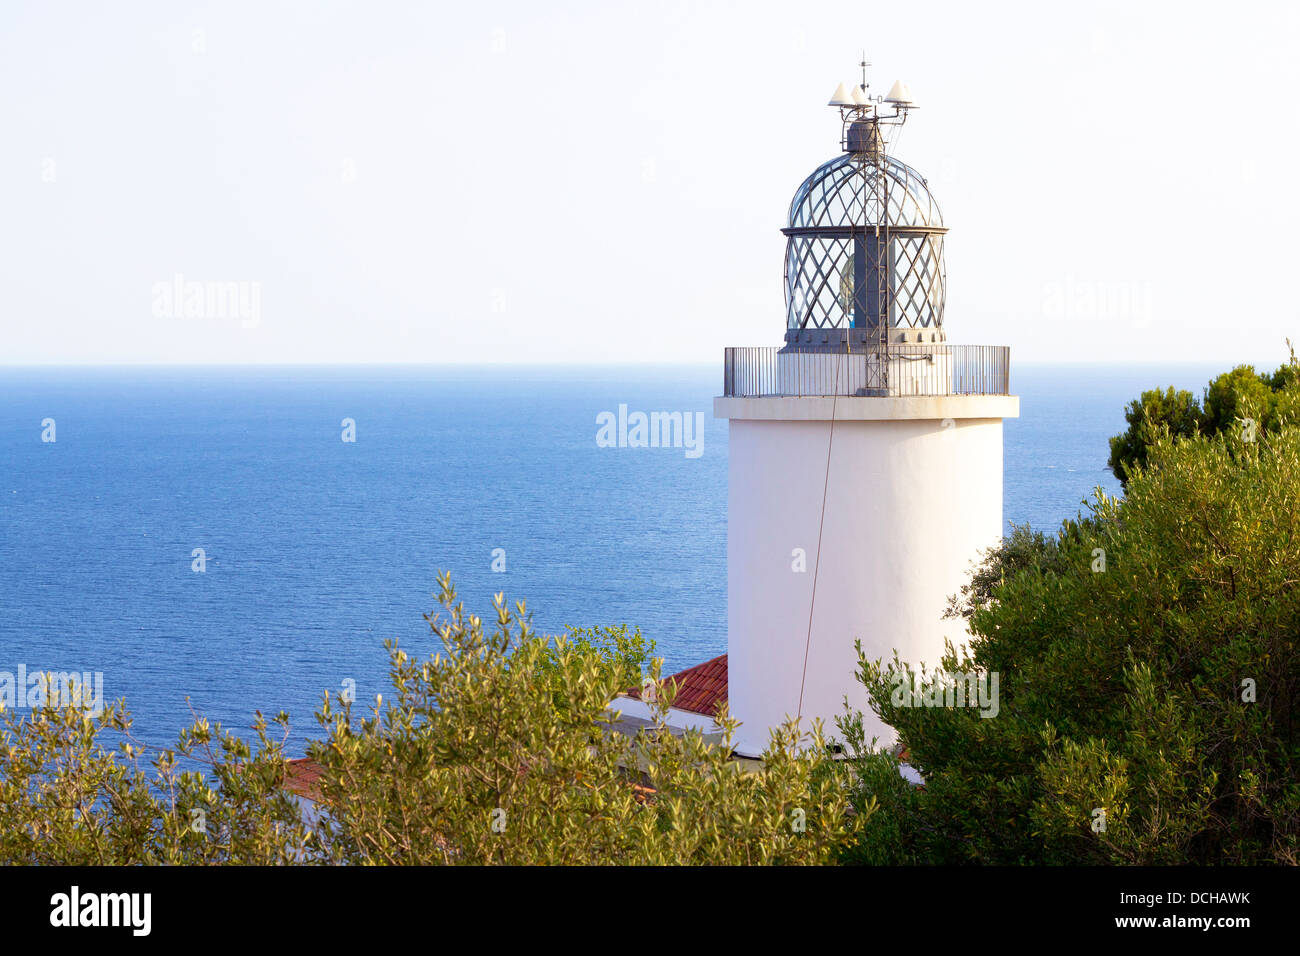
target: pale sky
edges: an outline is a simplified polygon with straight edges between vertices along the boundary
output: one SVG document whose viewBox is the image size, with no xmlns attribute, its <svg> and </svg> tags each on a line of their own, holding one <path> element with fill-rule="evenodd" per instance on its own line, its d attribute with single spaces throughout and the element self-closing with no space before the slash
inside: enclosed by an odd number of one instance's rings
<svg viewBox="0 0 1300 956">
<path fill-rule="evenodd" d="M 949 341 L 1009 345 L 1018 360 L 1281 361 L 1285 336 L 1300 340 L 1300 305 L 1293 293 L 1297 255 L 1300 5 L 1293 3 L 564 3 L 5 2 L 0 9 L 0 273 L 4 297 L 0 363 L 720 362 L 723 346 L 781 344 L 783 217 L 801 179 L 838 151 L 838 116 L 824 104 L 867 49 L 874 92 L 903 77 L 919 102 L 894 153 L 927 177 L 946 218 Z M 235 314 L 194 317 L 158 298 L 181 275 L 184 282 L 241 283 L 253 321 Z"/>
</svg>

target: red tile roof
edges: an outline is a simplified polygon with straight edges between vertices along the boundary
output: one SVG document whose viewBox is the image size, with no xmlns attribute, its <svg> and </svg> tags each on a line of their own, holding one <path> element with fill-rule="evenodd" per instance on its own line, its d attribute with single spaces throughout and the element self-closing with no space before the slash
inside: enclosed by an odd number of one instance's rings
<svg viewBox="0 0 1300 956">
<path fill-rule="evenodd" d="M 286 778 L 284 784 L 285 789 L 298 796 L 313 800 L 317 799 L 316 783 L 323 772 L 321 766 L 309 757 L 288 759 Z"/>
<path fill-rule="evenodd" d="M 671 682 L 676 684 L 677 692 L 672 707 L 711 717 L 716 715 L 721 704 L 727 701 L 728 693 L 728 678 L 727 655 L 724 654 L 662 679 L 664 683 Z M 629 697 L 640 699 L 640 688 L 632 688 L 627 693 Z"/>
</svg>

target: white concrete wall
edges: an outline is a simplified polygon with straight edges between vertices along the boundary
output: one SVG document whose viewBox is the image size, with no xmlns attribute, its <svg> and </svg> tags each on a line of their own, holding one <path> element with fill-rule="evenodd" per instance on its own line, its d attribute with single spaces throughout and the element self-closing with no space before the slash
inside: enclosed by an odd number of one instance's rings
<svg viewBox="0 0 1300 956">
<path fill-rule="evenodd" d="M 892 743 L 894 733 L 871 714 L 863 687 L 854 680 L 857 663 L 853 640 L 860 638 L 868 656 L 888 658 L 896 647 L 907 661 L 937 663 L 946 637 L 958 643 L 967 637 L 959 622 L 942 620 L 948 595 L 958 592 L 980 550 L 997 542 L 1002 530 L 1002 416 L 1009 407 L 1005 397 L 975 400 L 965 397 L 957 406 L 980 417 L 860 419 L 835 422 L 817 591 L 802 708 L 805 718 L 822 717 L 830 732 L 846 698 L 867 717 L 869 731 Z M 714 404 L 730 417 L 728 551 L 728 657 L 730 711 L 743 721 L 738 750 L 753 756 L 766 746 L 769 727 L 798 712 L 826 466 L 830 421 L 772 419 L 772 400 L 728 400 Z M 855 399 L 851 407 L 899 409 L 900 402 L 928 408 L 923 399 Z M 795 548 L 806 551 L 807 572 L 791 570 Z M 780 407 L 826 400 L 780 399 Z"/>
<path fill-rule="evenodd" d="M 668 726 L 686 729 L 699 729 L 703 734 L 710 735 L 718 733 L 719 729 L 711 717 L 674 707 L 670 707 L 666 715 Z M 654 720 L 654 713 L 647 703 L 639 699 L 620 694 L 610 703 L 610 708 L 619 712 L 625 717 L 631 717 L 646 720 Z M 662 677 L 671 676 L 666 674 Z"/>
</svg>

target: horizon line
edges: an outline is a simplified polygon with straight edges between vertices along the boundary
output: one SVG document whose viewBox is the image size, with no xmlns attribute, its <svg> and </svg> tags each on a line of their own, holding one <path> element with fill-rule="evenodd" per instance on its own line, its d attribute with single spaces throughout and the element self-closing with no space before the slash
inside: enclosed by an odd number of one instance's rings
<svg viewBox="0 0 1300 956">
<path fill-rule="evenodd" d="M 627 360 L 623 361 L 557 361 L 549 362 L 527 361 L 516 362 L 484 361 L 439 362 L 433 361 L 385 361 L 363 362 L 335 361 L 309 361 L 202 362 L 186 361 L 59 362 L 0 362 L 0 369 L 83 368 L 381 368 L 535 368 L 576 367 L 593 369 L 627 367 L 723 367 L 721 362 L 710 360 L 650 360 L 644 361 Z M 1207 358 L 1166 359 L 1148 358 L 1096 359 L 1022 359 L 1015 362 L 1015 366 L 1055 365 L 1088 366 L 1116 366 L 1222 364 L 1223 358 Z M 1239 360 L 1238 365 L 1255 363 Z"/>
</svg>

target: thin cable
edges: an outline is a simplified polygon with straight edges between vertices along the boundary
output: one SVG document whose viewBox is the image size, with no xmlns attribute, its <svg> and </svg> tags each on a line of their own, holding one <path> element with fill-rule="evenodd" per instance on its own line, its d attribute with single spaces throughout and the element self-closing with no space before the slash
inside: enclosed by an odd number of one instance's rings
<svg viewBox="0 0 1300 956">
<path fill-rule="evenodd" d="M 801 720 L 807 668 L 810 652 L 811 632 L 814 613 L 827 498 L 829 476 L 838 393 L 839 367 L 840 363 L 836 362 L 835 377 L 832 396 L 833 400 L 824 482 L 819 531 L 815 561 L 811 600 L 799 699 L 797 719 Z"/>
<path fill-rule="evenodd" d="M 836 360 L 834 384 L 832 391 L 832 414 L 830 423 L 817 546 L 808 624 L 797 714 L 798 719 L 802 719 L 802 708 L 806 685 L 807 666 L 810 654 L 812 624 L 814 617 L 816 596 L 824 529 L 824 524 L 835 423 L 837 410 L 840 363 Z M 861 213 L 866 217 L 866 199 L 871 178 L 868 173 L 869 162 L 861 162 L 860 169 L 862 178 L 861 195 Z M 853 323 L 846 330 L 846 362 L 851 353 Z M 865 292 L 854 287 L 854 310 L 856 314 L 860 298 Z M 875 176 L 877 186 L 884 172 L 883 166 L 877 166 Z M 879 242 L 879 220 L 885 213 L 886 209 L 881 209 L 876 222 L 877 245 Z"/>
<path fill-rule="evenodd" d="M 829 475 L 837 410 L 840 363 L 836 360 L 834 383 L 832 391 L 832 414 L 830 423 L 817 546 L 814 568 L 814 573 L 799 698 L 797 719 L 801 720 L 806 681 L 807 666 L 810 654 L 812 622 L 814 618 L 816 595 L 823 538 L 825 513 L 828 494 Z M 880 248 L 880 227 L 882 218 L 887 222 L 888 210 L 886 195 L 877 197 L 881 204 L 875 225 L 877 249 Z M 869 179 L 867 167 L 874 164 L 863 162 L 860 167 L 863 181 L 861 191 L 862 201 L 861 206 L 862 214 L 866 216 L 866 200 Z M 875 184 L 883 187 L 886 174 L 883 156 L 880 164 L 876 165 Z M 851 356 L 852 332 L 853 325 L 851 323 L 846 330 L 846 359 Z M 877 317 L 878 323 L 884 328 L 886 349 L 888 342 L 888 315 L 882 321 Z M 864 292 L 854 288 L 854 300 Z M 882 139 L 881 148 L 883 154 L 885 146 Z M 855 313 L 858 308 L 855 300 Z M 885 368 L 887 376 L 887 357 Z M 876 272 L 880 272 L 878 263 Z M 837 359 L 839 353 L 833 353 Z"/>
</svg>

